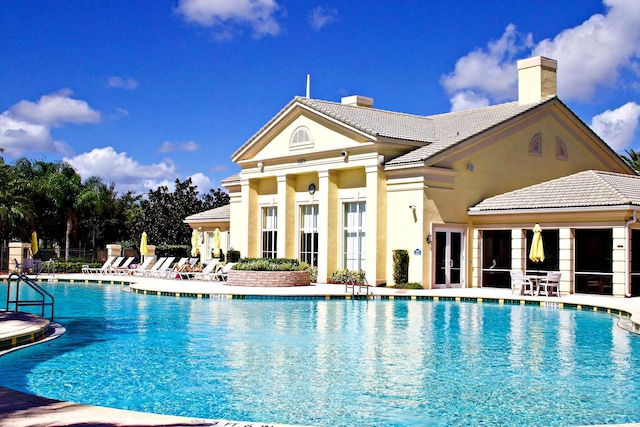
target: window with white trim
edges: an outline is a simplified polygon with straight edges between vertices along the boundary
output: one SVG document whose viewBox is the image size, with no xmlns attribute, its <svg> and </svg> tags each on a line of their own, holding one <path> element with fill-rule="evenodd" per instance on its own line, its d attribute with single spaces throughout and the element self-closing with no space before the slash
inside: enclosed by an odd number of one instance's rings
<svg viewBox="0 0 640 427">
<path fill-rule="evenodd" d="M 343 231 L 343 260 L 344 268 L 351 270 L 365 270 L 365 258 L 366 252 L 365 245 L 366 213 L 366 202 L 349 202 L 344 204 Z"/>
<path fill-rule="evenodd" d="M 291 136 L 290 141 L 290 149 L 305 148 L 311 148 L 314 146 L 310 131 L 306 126 L 300 126 L 294 130 Z"/>
<path fill-rule="evenodd" d="M 277 207 L 263 207 L 262 212 L 262 258 L 277 258 Z"/>
<path fill-rule="evenodd" d="M 300 207 L 300 231 L 299 260 L 305 262 L 312 266 L 318 266 L 318 204 L 312 205 L 304 205 Z"/>
</svg>

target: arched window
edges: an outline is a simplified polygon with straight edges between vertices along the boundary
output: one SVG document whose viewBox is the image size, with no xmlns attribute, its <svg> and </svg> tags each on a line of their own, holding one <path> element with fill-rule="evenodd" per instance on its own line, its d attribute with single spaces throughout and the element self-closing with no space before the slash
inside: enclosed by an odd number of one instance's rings
<svg viewBox="0 0 640 427">
<path fill-rule="evenodd" d="M 560 137 L 556 137 L 556 159 L 559 160 L 568 160 L 568 153 L 566 147 L 564 143 Z"/>
<path fill-rule="evenodd" d="M 542 138 L 541 134 L 537 134 L 531 139 L 529 147 L 529 154 L 535 156 L 541 156 L 542 154 Z"/>
<path fill-rule="evenodd" d="M 301 127 L 296 128 L 292 134 L 290 140 L 290 148 L 309 148 L 313 147 L 313 141 L 309 129 L 303 126 L 299 126 Z"/>
</svg>

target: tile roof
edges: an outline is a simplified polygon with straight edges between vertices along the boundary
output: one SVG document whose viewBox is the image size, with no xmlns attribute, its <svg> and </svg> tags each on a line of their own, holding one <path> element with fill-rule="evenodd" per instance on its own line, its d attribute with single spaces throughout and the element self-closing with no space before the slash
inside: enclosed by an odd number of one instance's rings
<svg viewBox="0 0 640 427">
<path fill-rule="evenodd" d="M 514 102 L 458 112 L 427 116 L 415 115 L 314 99 L 296 97 L 236 151 L 233 156 L 235 156 L 248 146 L 266 129 L 294 104 L 298 103 L 348 126 L 352 127 L 375 138 L 383 138 L 422 143 L 424 146 L 389 161 L 388 165 L 420 162 L 456 144 L 521 114 L 543 103 L 551 101 L 554 97 L 542 102 L 522 105 Z"/>
<path fill-rule="evenodd" d="M 567 208 L 608 207 L 633 205 L 640 206 L 640 176 L 600 171 L 588 170 L 513 191 L 485 199 L 470 209 L 470 213 L 486 211 Z"/>
<path fill-rule="evenodd" d="M 195 214 L 189 216 L 185 218 L 184 222 L 197 222 L 220 221 L 230 221 L 230 205 L 229 204 L 219 207 Z"/>
<path fill-rule="evenodd" d="M 383 137 L 400 140 L 423 142 L 425 145 L 389 161 L 386 165 L 397 165 L 423 161 L 436 154 L 454 145 L 511 119 L 549 100 L 538 103 L 524 104 L 513 102 L 469 110 L 429 116 L 419 116 L 369 108 L 346 105 L 338 103 L 296 97 L 296 101 L 345 124 L 369 134 L 374 137 Z"/>
<path fill-rule="evenodd" d="M 433 123 L 433 132 L 429 138 L 431 143 L 389 161 L 386 165 L 397 165 L 423 161 L 440 152 L 458 143 L 468 139 L 526 112 L 550 100 L 539 103 L 521 104 L 514 102 L 457 112 L 428 116 Z"/>
</svg>

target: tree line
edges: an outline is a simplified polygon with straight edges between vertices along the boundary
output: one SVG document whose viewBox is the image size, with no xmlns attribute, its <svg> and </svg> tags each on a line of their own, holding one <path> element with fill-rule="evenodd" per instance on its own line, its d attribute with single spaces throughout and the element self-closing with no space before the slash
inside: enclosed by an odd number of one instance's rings
<svg viewBox="0 0 640 427">
<path fill-rule="evenodd" d="M 8 165 L 0 155 L 0 237 L 4 246 L 14 240 L 25 242 L 30 241 L 32 232 L 36 231 L 43 247 L 48 248 L 59 246 L 65 259 L 69 258 L 69 248 L 99 249 L 110 243 L 119 243 L 127 247 L 137 247 L 143 231 L 147 233 L 149 244 L 158 245 L 190 244 L 191 228 L 183 222 L 184 218 L 192 214 L 229 204 L 229 195 L 219 188 L 202 195 L 189 177 L 185 181 L 175 180 L 175 189 L 170 192 L 168 186 L 160 186 L 154 190 L 149 190 L 145 197 L 133 191 L 118 194 L 114 183 L 106 183 L 96 175 L 83 180 L 71 165 L 65 162 L 32 161 L 26 158 L 21 158 Z"/>
</svg>

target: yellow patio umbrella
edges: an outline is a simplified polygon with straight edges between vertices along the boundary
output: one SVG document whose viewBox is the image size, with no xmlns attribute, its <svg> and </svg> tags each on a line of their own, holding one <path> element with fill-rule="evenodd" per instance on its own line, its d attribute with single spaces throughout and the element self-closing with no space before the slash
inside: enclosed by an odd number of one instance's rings
<svg viewBox="0 0 640 427">
<path fill-rule="evenodd" d="M 198 246 L 199 242 L 198 231 L 197 229 L 194 229 L 192 233 L 191 243 L 192 245 L 191 252 L 191 256 L 194 257 L 198 255 L 199 251 Z"/>
<path fill-rule="evenodd" d="M 37 235 L 36 231 L 33 231 L 31 237 L 31 251 L 33 257 L 38 251 L 38 242 Z"/>
<path fill-rule="evenodd" d="M 533 237 L 529 257 L 529 259 L 534 262 L 542 262 L 545 258 L 542 238 L 541 234 L 542 230 L 539 224 L 535 224 L 533 231 L 534 233 Z"/>
<path fill-rule="evenodd" d="M 148 253 L 147 240 L 147 236 L 146 232 L 143 232 L 141 236 L 140 249 L 140 253 L 142 258 L 146 257 L 147 253 Z"/>
<path fill-rule="evenodd" d="M 213 244 L 213 257 L 216 258 L 220 258 L 220 232 L 219 228 L 214 229 Z"/>
</svg>

